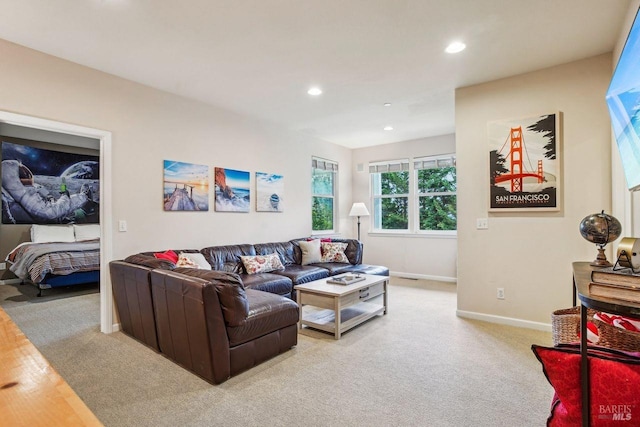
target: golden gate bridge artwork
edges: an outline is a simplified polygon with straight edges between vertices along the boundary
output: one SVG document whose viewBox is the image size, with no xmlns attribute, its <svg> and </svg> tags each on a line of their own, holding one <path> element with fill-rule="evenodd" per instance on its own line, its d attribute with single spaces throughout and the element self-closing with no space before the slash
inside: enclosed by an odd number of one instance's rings
<svg viewBox="0 0 640 427">
<path fill-rule="evenodd" d="M 536 209 L 555 210 L 559 209 L 557 201 L 558 169 L 558 152 L 556 142 L 557 128 L 557 114 L 550 114 L 537 117 L 515 121 L 493 122 L 489 126 L 491 198 L 490 209 L 497 211 L 507 209 Z"/>
</svg>

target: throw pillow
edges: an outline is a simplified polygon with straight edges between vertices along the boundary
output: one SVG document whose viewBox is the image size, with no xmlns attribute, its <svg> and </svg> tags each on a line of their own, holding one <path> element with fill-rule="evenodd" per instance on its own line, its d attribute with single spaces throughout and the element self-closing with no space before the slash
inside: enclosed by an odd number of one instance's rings
<svg viewBox="0 0 640 427">
<path fill-rule="evenodd" d="M 31 228 L 31 241 L 34 243 L 69 242 L 75 242 L 75 238 L 73 226 L 41 225 L 34 224 Z"/>
<path fill-rule="evenodd" d="M 75 241 L 84 241 L 98 239 L 100 238 L 100 224 L 80 225 L 75 224 L 73 225 L 75 237 Z"/>
<path fill-rule="evenodd" d="M 588 355 L 590 370 L 591 398 L 591 424 L 604 427 L 613 426 L 628 426 L 637 425 L 640 418 L 640 395 L 637 391 L 640 383 L 640 359 L 637 355 L 606 348 L 593 346 L 588 348 Z M 580 374 L 580 352 L 579 345 L 571 344 L 551 348 L 533 345 L 532 350 L 542 365 L 544 374 L 555 391 L 547 426 L 581 426 L 582 408 Z"/>
<path fill-rule="evenodd" d="M 208 270 L 212 270 L 211 265 L 207 261 L 203 254 L 199 253 L 180 252 L 180 257 L 184 257 L 188 259 L 197 265 L 199 269 Z"/>
<path fill-rule="evenodd" d="M 318 263 L 322 261 L 321 247 L 321 243 L 319 239 L 315 239 L 310 241 L 300 241 L 299 244 L 301 250 L 302 256 L 302 265 L 306 265 L 314 263 Z"/>
<path fill-rule="evenodd" d="M 279 257 L 276 253 L 271 254 L 251 256 L 242 256 L 240 257 L 245 268 L 248 274 L 269 273 L 268 272 L 285 269 Z"/>
<path fill-rule="evenodd" d="M 174 263 L 174 264 L 177 263 L 179 257 L 178 256 L 175 252 L 171 250 L 168 250 L 164 252 L 154 253 L 154 257 L 160 259 L 165 259 Z"/>
<path fill-rule="evenodd" d="M 345 243 L 333 243 L 321 242 L 322 262 L 349 263 L 349 260 L 344 252 L 349 244 Z"/>
<path fill-rule="evenodd" d="M 180 267 L 191 268 L 199 269 L 199 265 L 192 260 L 187 257 L 184 256 L 184 254 L 180 254 L 178 260 L 176 264 L 176 267 Z"/>
</svg>

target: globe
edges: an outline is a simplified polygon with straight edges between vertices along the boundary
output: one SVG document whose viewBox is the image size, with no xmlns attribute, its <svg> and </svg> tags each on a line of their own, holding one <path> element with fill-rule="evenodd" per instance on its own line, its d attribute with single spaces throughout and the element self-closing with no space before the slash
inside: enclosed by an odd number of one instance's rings
<svg viewBox="0 0 640 427">
<path fill-rule="evenodd" d="M 612 264 L 607 261 L 604 252 L 604 248 L 606 244 L 618 238 L 621 233 L 621 224 L 617 219 L 610 215 L 603 212 L 589 215 L 582 220 L 579 227 L 582 237 L 598 246 L 598 255 L 596 259 L 591 265 L 601 267 L 611 266 Z"/>
</svg>

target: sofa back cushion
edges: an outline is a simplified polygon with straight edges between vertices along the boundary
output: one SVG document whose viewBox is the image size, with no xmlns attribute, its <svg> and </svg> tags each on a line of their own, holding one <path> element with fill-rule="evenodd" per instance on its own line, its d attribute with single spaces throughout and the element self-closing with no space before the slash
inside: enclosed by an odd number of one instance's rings
<svg viewBox="0 0 640 427">
<path fill-rule="evenodd" d="M 212 267 L 213 270 L 221 271 L 238 274 L 246 273 L 240 257 L 243 256 L 256 256 L 256 251 L 253 244 L 242 244 L 240 245 L 212 246 L 204 248 L 200 251 Z"/>
<path fill-rule="evenodd" d="M 212 283 L 215 287 L 222 310 L 225 322 L 227 326 L 235 326 L 242 325 L 245 321 L 249 312 L 249 307 L 244 286 L 240 278 L 235 274 L 211 270 L 196 269 L 185 267 L 175 267 L 174 272 L 183 274 L 192 277 L 203 279 Z"/>
<path fill-rule="evenodd" d="M 294 251 L 294 246 L 292 242 L 288 241 L 286 242 L 266 243 L 256 244 L 254 245 L 256 253 L 259 255 L 267 255 L 273 253 L 277 253 L 283 265 L 286 266 L 292 264 L 297 264 Z"/>
</svg>

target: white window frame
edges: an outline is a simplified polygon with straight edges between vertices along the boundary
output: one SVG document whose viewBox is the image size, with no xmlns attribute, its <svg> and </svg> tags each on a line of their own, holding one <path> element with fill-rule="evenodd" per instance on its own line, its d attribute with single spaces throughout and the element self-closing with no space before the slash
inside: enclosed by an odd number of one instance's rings
<svg viewBox="0 0 640 427">
<path fill-rule="evenodd" d="M 456 167 L 456 158 L 455 154 L 440 155 L 419 157 L 414 158 L 412 163 L 413 169 L 412 173 L 413 181 L 412 191 L 414 195 L 413 202 L 414 209 L 411 211 L 415 212 L 414 219 L 413 228 L 417 234 L 432 236 L 457 236 L 457 230 L 420 230 L 420 205 L 419 201 L 420 197 L 429 197 L 441 195 L 452 195 L 456 196 L 456 203 L 457 201 L 457 192 L 430 192 L 420 193 L 418 187 L 418 176 L 419 170 L 435 168 L 441 168 L 453 166 Z M 457 213 L 457 203 L 456 204 L 456 215 Z"/>
<path fill-rule="evenodd" d="M 411 173 L 408 174 L 409 184 L 408 182 L 409 193 L 405 194 L 396 194 L 390 195 L 374 194 L 374 175 L 386 172 L 394 172 L 409 171 L 410 167 L 410 162 L 408 158 L 369 163 L 369 175 L 371 206 L 372 212 L 370 218 L 370 234 L 406 234 L 411 233 L 412 216 L 411 185 Z M 408 207 L 407 229 L 382 229 L 382 218 L 376 212 L 376 200 L 386 198 L 406 198 Z"/>
<path fill-rule="evenodd" d="M 338 186 L 338 162 L 313 156 L 311 163 L 311 183 L 313 179 L 314 170 L 321 170 L 333 172 L 333 177 L 332 184 L 333 182 L 332 195 L 321 195 L 313 193 L 313 183 L 311 186 L 312 195 L 311 196 L 311 206 L 312 224 L 311 235 L 318 235 L 333 234 L 337 233 L 338 227 L 337 228 L 338 218 L 338 196 L 337 192 Z M 333 228 L 330 230 L 313 230 L 313 201 L 315 197 L 330 198 L 333 200 Z"/>
<path fill-rule="evenodd" d="M 450 166 L 452 161 L 456 166 L 456 158 L 455 154 L 437 155 L 383 161 L 369 162 L 369 170 L 370 200 L 372 212 L 369 220 L 370 224 L 369 235 L 396 235 L 406 237 L 457 238 L 457 230 L 420 230 L 420 210 L 419 197 L 440 195 L 440 194 L 457 196 L 457 192 L 431 193 L 418 193 L 418 170 L 440 165 L 439 167 Z M 408 224 L 407 229 L 381 229 L 381 217 L 377 216 L 375 211 L 377 199 L 407 197 L 408 203 Z M 409 194 L 382 195 L 373 193 L 375 188 L 374 175 L 383 172 L 395 172 L 404 170 L 409 172 Z"/>
</svg>

